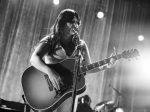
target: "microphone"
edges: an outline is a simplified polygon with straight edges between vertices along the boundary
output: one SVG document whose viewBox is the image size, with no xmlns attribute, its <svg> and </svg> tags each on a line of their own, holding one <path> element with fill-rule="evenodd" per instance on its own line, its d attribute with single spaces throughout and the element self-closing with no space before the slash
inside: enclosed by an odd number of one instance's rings
<svg viewBox="0 0 150 112">
<path fill-rule="evenodd" d="M 77 47 L 80 43 L 79 42 L 79 38 L 77 36 L 73 36 L 72 41 Z"/>
<path fill-rule="evenodd" d="M 81 45 L 80 44 L 80 41 L 78 32 L 76 31 L 74 30 L 76 29 L 72 29 L 74 33 L 73 37 L 72 38 L 72 42 L 77 46 Z"/>
</svg>

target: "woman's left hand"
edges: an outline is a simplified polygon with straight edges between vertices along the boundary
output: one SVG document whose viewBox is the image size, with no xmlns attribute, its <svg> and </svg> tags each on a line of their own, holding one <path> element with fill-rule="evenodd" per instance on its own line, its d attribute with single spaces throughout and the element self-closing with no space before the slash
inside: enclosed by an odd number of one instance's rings
<svg viewBox="0 0 150 112">
<path fill-rule="evenodd" d="M 118 54 L 117 53 L 115 47 L 113 48 L 113 52 L 110 56 L 110 61 L 107 66 L 107 68 L 111 68 L 116 64 L 117 60 L 112 57 Z"/>
</svg>

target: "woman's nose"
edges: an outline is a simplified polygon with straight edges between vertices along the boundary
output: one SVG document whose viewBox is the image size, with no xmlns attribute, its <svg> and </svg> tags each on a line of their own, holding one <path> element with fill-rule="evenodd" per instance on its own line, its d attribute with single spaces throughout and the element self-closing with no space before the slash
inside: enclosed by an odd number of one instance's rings
<svg viewBox="0 0 150 112">
<path fill-rule="evenodd" d="M 79 26 L 77 24 L 73 24 L 73 26 L 72 26 L 74 30 L 79 31 Z"/>
<path fill-rule="evenodd" d="M 75 27 L 78 28 L 79 28 L 78 24 L 74 24 Z"/>
</svg>

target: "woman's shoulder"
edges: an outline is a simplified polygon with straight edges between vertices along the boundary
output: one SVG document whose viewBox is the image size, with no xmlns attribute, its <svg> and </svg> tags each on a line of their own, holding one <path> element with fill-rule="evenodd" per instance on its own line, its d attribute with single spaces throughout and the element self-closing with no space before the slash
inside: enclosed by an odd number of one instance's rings
<svg viewBox="0 0 150 112">
<path fill-rule="evenodd" d="M 37 46 L 42 45 L 47 45 L 45 44 L 50 45 L 51 45 L 51 41 L 53 37 L 52 34 L 49 34 L 45 36 L 37 43 L 36 44 L 34 47 L 35 50 Z"/>
<path fill-rule="evenodd" d="M 49 43 L 52 39 L 54 36 L 53 34 L 49 34 L 45 36 L 40 40 L 40 44 L 41 42 L 44 43 L 42 42 L 46 43 Z"/>
</svg>

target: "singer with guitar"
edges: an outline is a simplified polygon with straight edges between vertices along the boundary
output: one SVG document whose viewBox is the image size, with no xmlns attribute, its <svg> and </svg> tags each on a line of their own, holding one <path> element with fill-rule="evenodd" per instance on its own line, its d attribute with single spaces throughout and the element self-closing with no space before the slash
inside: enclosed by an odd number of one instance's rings
<svg viewBox="0 0 150 112">
<path fill-rule="evenodd" d="M 71 102 L 72 98 L 70 94 L 69 88 L 73 87 L 72 86 L 72 74 L 69 70 L 64 70 L 66 69 L 63 65 L 63 64 L 69 66 L 67 67 L 71 67 L 71 63 L 74 62 L 76 55 L 79 54 L 81 55 L 80 60 L 80 66 L 85 66 L 91 64 L 91 61 L 88 48 L 85 42 L 86 41 L 81 40 L 79 34 L 80 18 L 76 11 L 75 11 L 71 9 L 66 9 L 62 11 L 61 11 L 51 29 L 51 33 L 46 36 L 40 40 L 40 41 L 36 46 L 34 51 L 30 59 L 30 62 L 32 66 L 26 71 L 25 72 L 22 81 L 23 88 L 26 99 L 28 103 L 33 109 L 33 110 L 43 112 L 52 112 L 50 111 L 59 112 L 71 112 Z M 105 69 L 108 68 L 108 63 L 103 66 L 97 67 L 94 69 L 89 70 L 87 73 L 94 73 Z M 82 93 L 85 89 L 85 85 L 81 83 L 83 86 L 78 90 L 78 94 Z M 109 62 L 113 64 L 117 60 L 113 58 L 111 60 L 111 57 Z M 38 89 L 36 90 L 34 86 L 30 83 L 32 83 L 34 82 Z M 36 74 L 27 78 L 30 73 L 34 74 Z M 44 87 L 47 84 L 49 85 L 47 91 L 46 88 L 48 87 Z M 33 86 L 28 87 L 25 87 L 31 84 Z M 53 100 L 53 104 L 51 100 L 50 104 L 49 102 L 52 98 Z M 45 79 L 45 83 L 42 84 L 42 80 L 44 81 Z M 39 77 L 36 81 L 36 76 Z M 43 84 L 43 88 L 40 86 Z M 86 73 L 82 73 L 80 74 L 84 74 Z M 79 79 L 80 81 L 80 77 L 79 75 Z M 83 82 L 84 83 L 84 79 L 83 78 Z M 33 93 L 31 92 L 33 89 Z M 68 93 L 65 91 L 69 91 Z M 36 95 L 38 96 L 36 99 Z M 73 65 L 72 70 L 74 67 Z M 28 80 L 30 81 L 25 81 Z"/>
</svg>

